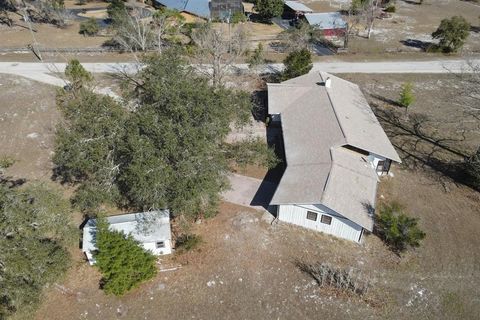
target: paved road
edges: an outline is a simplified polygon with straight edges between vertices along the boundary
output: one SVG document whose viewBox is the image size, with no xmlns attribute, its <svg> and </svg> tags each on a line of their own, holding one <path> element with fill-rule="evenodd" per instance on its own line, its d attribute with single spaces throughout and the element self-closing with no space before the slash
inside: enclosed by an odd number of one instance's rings
<svg viewBox="0 0 480 320">
<path fill-rule="evenodd" d="M 433 61 L 395 61 L 373 62 L 318 62 L 314 63 L 313 70 L 320 70 L 333 73 L 437 73 L 460 72 L 465 70 L 465 60 L 435 60 Z M 66 65 L 65 63 L 35 63 L 13 62 L 0 62 L 0 73 L 9 73 L 22 75 L 34 73 L 38 73 L 42 74 L 46 73 L 63 72 Z M 84 63 L 83 66 L 89 71 L 95 73 L 117 73 L 121 71 L 132 73 L 139 69 L 139 65 L 134 63 Z M 263 71 L 273 71 L 282 70 L 283 64 L 269 64 Z M 240 69 L 248 69 L 247 64 L 240 64 L 236 66 Z M 473 59 L 472 62 L 480 65 L 480 59 Z"/>
</svg>

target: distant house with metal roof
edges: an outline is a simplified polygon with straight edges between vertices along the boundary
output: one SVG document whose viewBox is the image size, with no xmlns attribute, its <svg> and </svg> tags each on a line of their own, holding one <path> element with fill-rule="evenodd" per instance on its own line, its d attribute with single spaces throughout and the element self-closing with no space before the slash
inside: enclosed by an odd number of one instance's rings
<svg viewBox="0 0 480 320">
<path fill-rule="evenodd" d="M 170 221 L 170 215 L 168 210 L 157 211 L 119 215 L 107 217 L 107 221 L 111 230 L 121 231 L 126 235 L 132 235 L 134 239 L 140 242 L 144 249 L 151 251 L 155 255 L 163 255 L 172 253 L 172 247 Z M 97 250 L 95 240 L 97 230 L 96 226 L 97 222 L 96 219 L 89 219 L 83 229 L 82 249 L 91 265 L 95 264 L 95 260 L 93 254 Z"/>
<path fill-rule="evenodd" d="M 303 16 L 304 14 L 313 12 L 313 10 L 302 3 L 297 1 L 285 1 L 284 5 L 284 9 L 282 14 L 282 18 L 285 19 L 297 19 Z"/>
<path fill-rule="evenodd" d="M 274 123 L 280 124 L 282 129 L 286 168 L 270 204 L 277 207 L 277 219 L 353 241 L 360 242 L 364 230 L 372 231 L 378 176 L 388 174 L 392 161 L 402 162 L 379 123 L 358 86 L 335 76 L 322 72 L 314 72 L 277 84 L 268 84 L 268 109 Z"/>
<path fill-rule="evenodd" d="M 209 20 L 226 20 L 234 14 L 238 12 L 244 13 L 244 9 L 241 0 L 155 0 L 156 4 L 172 9 L 187 13 Z"/>
<path fill-rule="evenodd" d="M 309 25 L 314 26 L 319 29 L 323 31 L 324 36 L 330 37 L 333 36 L 344 36 L 347 29 L 347 23 L 339 12 L 329 12 L 325 13 L 306 13 L 304 16 Z"/>
</svg>

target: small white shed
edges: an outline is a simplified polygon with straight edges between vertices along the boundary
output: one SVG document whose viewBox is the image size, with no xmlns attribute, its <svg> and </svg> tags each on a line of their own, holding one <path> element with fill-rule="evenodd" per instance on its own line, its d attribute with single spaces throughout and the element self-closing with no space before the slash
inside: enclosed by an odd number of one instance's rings
<svg viewBox="0 0 480 320">
<path fill-rule="evenodd" d="M 131 234 L 135 240 L 139 241 L 145 249 L 150 251 L 155 255 L 164 255 L 172 253 L 172 247 L 170 221 L 170 215 L 168 210 L 157 211 L 138 213 L 126 214 L 107 217 L 107 221 L 111 230 L 120 231 L 127 235 Z M 82 249 L 91 265 L 95 264 L 95 260 L 93 254 L 97 249 L 95 244 L 96 226 L 96 219 L 89 219 L 83 229 L 83 234 Z"/>
</svg>

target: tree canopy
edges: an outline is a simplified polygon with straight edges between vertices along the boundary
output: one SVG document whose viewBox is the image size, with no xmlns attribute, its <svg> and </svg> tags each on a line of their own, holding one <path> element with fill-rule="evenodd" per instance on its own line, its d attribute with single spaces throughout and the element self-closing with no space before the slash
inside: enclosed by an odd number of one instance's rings
<svg viewBox="0 0 480 320">
<path fill-rule="evenodd" d="M 66 249 L 66 245 L 71 237 L 73 229 L 70 223 L 70 210 L 68 202 L 61 197 L 58 193 L 42 185 L 34 184 L 27 187 L 19 187 L 13 188 L 2 183 L 0 189 L 0 319 L 18 312 L 27 313 L 37 305 L 42 290 L 45 285 L 54 281 L 66 270 L 69 264 L 69 255 Z"/>
<path fill-rule="evenodd" d="M 311 55 L 310 51 L 304 48 L 304 49 L 293 51 L 286 57 L 284 61 L 285 69 L 282 76 L 283 80 L 287 80 L 293 78 L 306 74 L 311 70 L 313 66 L 312 64 Z"/>
<path fill-rule="evenodd" d="M 270 20 L 271 18 L 280 16 L 282 14 L 284 5 L 284 1 L 282 0 L 257 0 L 255 6 L 255 8 L 258 12 L 261 17 L 266 20 Z"/>
<path fill-rule="evenodd" d="M 138 241 L 134 240 L 131 235 L 126 236 L 124 233 L 114 230 L 109 230 L 108 223 L 101 218 L 97 223 L 96 243 L 97 251 L 94 255 L 96 268 L 97 266 L 102 274 L 101 285 L 104 291 L 109 294 L 113 294 L 118 296 L 122 295 L 129 290 L 136 287 L 141 283 L 155 276 L 157 270 L 155 262 L 156 258 L 152 253 L 145 250 Z"/>
<path fill-rule="evenodd" d="M 82 209 L 91 211 L 103 203 L 109 202 L 139 210 L 155 209 L 168 207 L 174 215 L 184 214 L 191 217 L 213 213 L 219 200 L 219 193 L 228 186 L 227 174 L 231 157 L 237 154 L 229 152 L 224 142 L 233 125 L 242 126 L 249 120 L 252 106 L 250 96 L 244 92 L 228 89 L 220 85 L 213 87 L 208 79 L 195 73 L 175 51 L 168 50 L 163 54 L 144 59 L 145 67 L 134 77 L 129 77 L 126 83 L 127 90 L 126 97 L 131 103 L 128 110 L 109 97 L 96 95 L 84 88 L 74 91 L 62 91 L 58 98 L 58 105 L 66 120 L 57 130 L 54 161 L 56 177 L 64 182 L 79 184 L 74 200 Z M 250 144 L 256 152 L 271 153 L 266 145 Z"/>
<path fill-rule="evenodd" d="M 454 16 L 449 19 L 443 19 L 440 24 L 436 31 L 431 34 L 434 39 L 439 39 L 439 45 L 441 49 L 445 52 L 455 52 L 459 50 L 463 45 L 469 34 L 470 30 L 470 24 L 466 20 L 466 19 L 460 16 Z"/>
<path fill-rule="evenodd" d="M 399 253 L 406 250 L 409 247 L 417 247 L 420 245 L 420 241 L 425 238 L 425 233 L 417 227 L 418 219 L 407 216 L 404 212 L 404 208 L 397 202 L 394 202 L 380 206 L 379 214 L 376 219 L 375 231 L 394 252 Z"/>
</svg>

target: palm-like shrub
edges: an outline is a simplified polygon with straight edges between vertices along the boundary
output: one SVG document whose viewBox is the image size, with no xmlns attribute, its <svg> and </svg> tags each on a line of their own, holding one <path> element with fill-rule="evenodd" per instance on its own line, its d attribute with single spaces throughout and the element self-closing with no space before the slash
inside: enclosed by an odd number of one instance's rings
<svg viewBox="0 0 480 320">
<path fill-rule="evenodd" d="M 118 231 L 109 230 L 107 222 L 100 220 L 97 225 L 96 244 L 98 250 L 95 254 L 96 265 L 100 270 L 103 276 L 101 281 L 102 287 L 106 293 L 119 296 L 136 287 L 141 283 L 155 276 L 157 271 L 155 263 L 156 259 L 153 254 L 141 247 L 140 243 L 131 236 Z"/>
<path fill-rule="evenodd" d="M 425 238 L 425 233 L 417 227 L 418 219 L 407 216 L 404 212 L 404 208 L 399 203 L 393 202 L 381 206 L 376 220 L 375 231 L 380 237 L 394 252 L 399 253 L 404 251 L 410 247 L 417 247 L 420 245 L 420 241 Z"/>
</svg>

